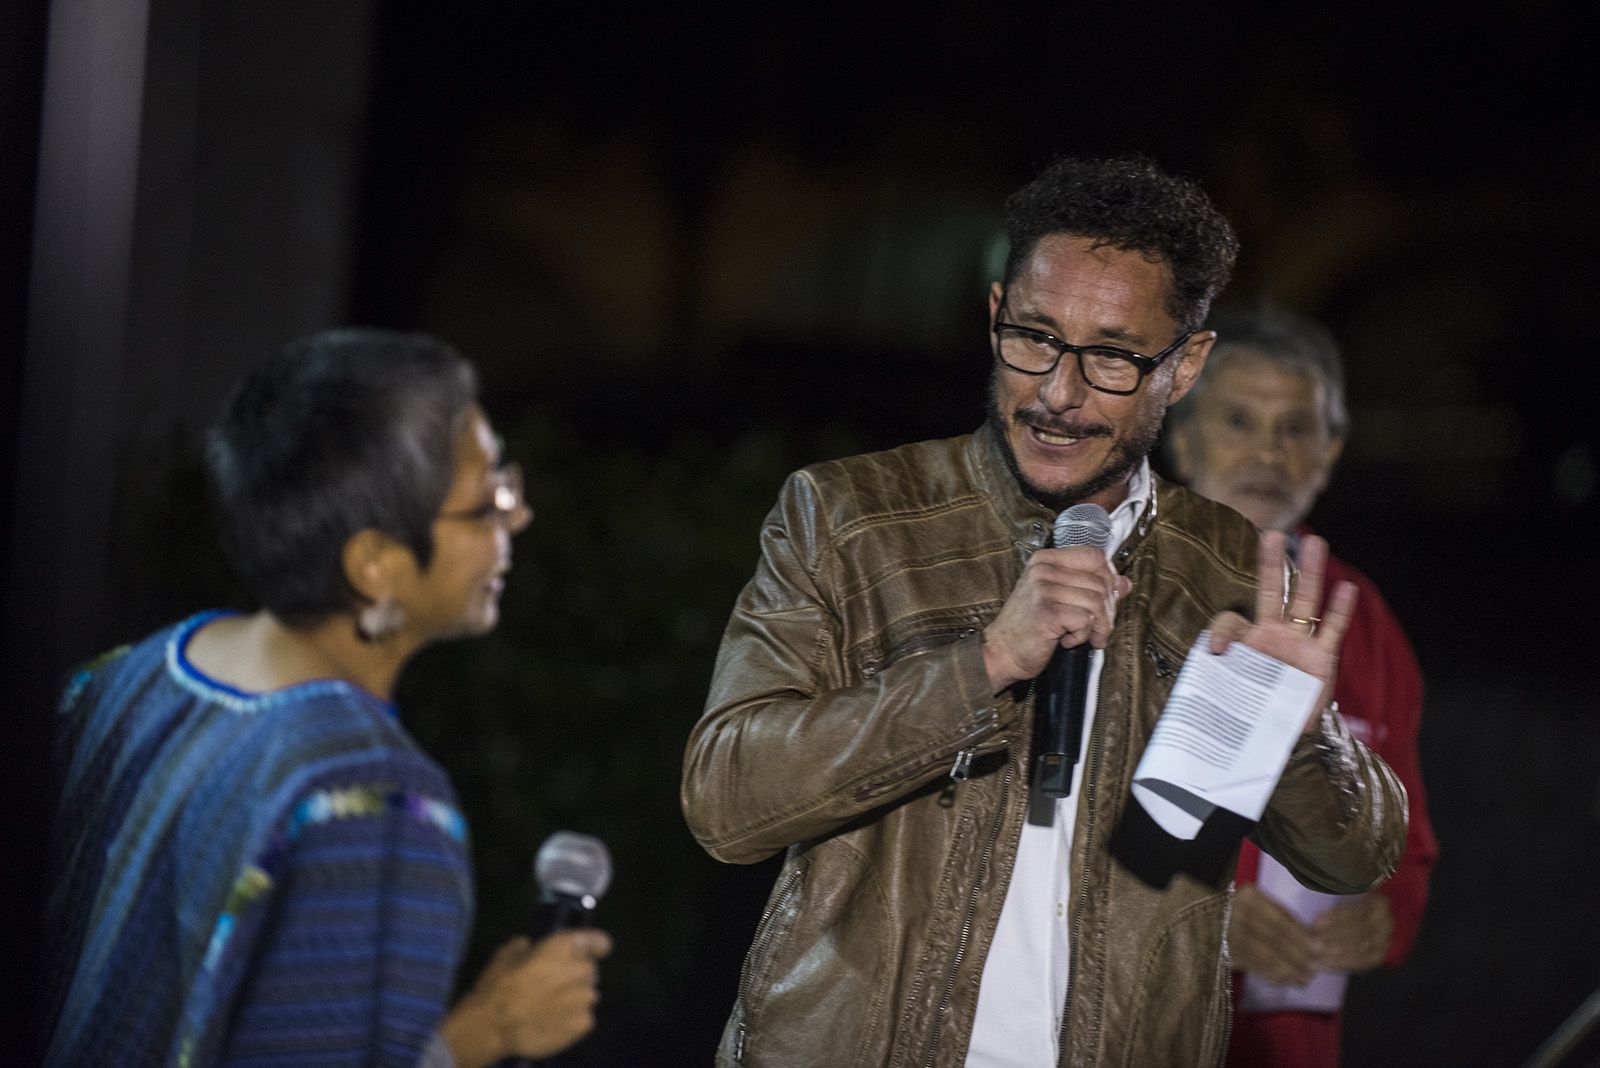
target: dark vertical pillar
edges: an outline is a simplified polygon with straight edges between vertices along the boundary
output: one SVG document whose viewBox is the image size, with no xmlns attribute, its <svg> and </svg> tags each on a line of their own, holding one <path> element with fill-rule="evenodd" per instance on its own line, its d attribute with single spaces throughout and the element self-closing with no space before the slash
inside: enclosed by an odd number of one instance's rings
<svg viewBox="0 0 1600 1068">
<path fill-rule="evenodd" d="M 7 916 L 36 961 L 40 942 L 33 918 L 42 899 L 49 788 L 45 771 L 51 697 L 67 660 L 78 651 L 73 630 L 97 608 L 105 583 L 103 546 L 110 515 L 112 470 L 107 458 L 114 455 L 137 175 L 147 16 L 144 0 L 57 0 L 50 6 L 37 140 L 37 166 L 14 456 L 11 519 L 4 571 L 7 609 L 0 646 L 7 698 L 24 747 L 22 811 L 13 809 L 6 820 L 22 837 L 12 868 L 20 878 L 21 908 Z M 37 1007 L 37 969 L 20 969 L 6 978 L 28 984 L 9 1003 Z M 35 1034 L 18 1034 L 18 1042 L 33 1041 Z"/>
<path fill-rule="evenodd" d="M 123 370 L 143 94 L 147 6 L 142 0 L 56 0 L 51 11 L 44 90 L 16 479 L 16 518 L 7 581 L 30 616 L 25 629 L 35 668 L 58 672 L 71 657 L 88 651 L 74 635 L 85 620 L 98 617 L 105 580 L 103 550 L 109 521 Z"/>
</svg>

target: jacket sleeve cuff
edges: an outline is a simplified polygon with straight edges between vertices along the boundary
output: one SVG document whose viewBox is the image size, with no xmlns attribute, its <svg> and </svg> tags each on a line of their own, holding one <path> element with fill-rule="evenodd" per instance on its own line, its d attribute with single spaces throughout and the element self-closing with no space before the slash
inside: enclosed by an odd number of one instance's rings
<svg viewBox="0 0 1600 1068">
<path fill-rule="evenodd" d="M 1372 889 L 1395 871 L 1406 836 L 1406 794 L 1392 770 L 1352 737 L 1334 708 L 1325 708 L 1314 727 L 1298 740 L 1256 833 L 1258 842 L 1292 871 L 1308 887 L 1330 893 L 1359 893 Z"/>
<path fill-rule="evenodd" d="M 1315 729 L 1305 733 L 1295 742 L 1284 777 L 1313 765 L 1319 767 L 1332 786 L 1337 800 L 1337 828 L 1342 832 L 1360 815 L 1361 791 L 1357 776 L 1358 762 L 1354 740 L 1337 711 L 1337 702 L 1332 702 L 1321 710 Z"/>
<path fill-rule="evenodd" d="M 992 728 L 997 732 L 1014 722 L 1018 714 L 1017 703 L 1012 689 L 1008 688 L 997 695 L 993 693 L 984 660 L 981 631 L 975 631 L 958 639 L 953 650 L 956 682 L 961 696 L 962 708 L 971 726 L 975 728 Z"/>
</svg>

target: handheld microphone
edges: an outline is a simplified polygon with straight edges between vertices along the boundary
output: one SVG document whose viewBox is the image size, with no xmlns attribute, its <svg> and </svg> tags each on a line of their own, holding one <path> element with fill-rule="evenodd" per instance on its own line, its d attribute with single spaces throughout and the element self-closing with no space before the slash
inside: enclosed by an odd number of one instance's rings
<svg viewBox="0 0 1600 1068">
<path fill-rule="evenodd" d="M 569 831 L 558 831 L 547 838 L 537 852 L 534 864 L 534 876 L 539 889 L 539 897 L 533 913 L 530 937 L 537 940 L 557 931 L 589 925 L 599 900 L 607 889 L 612 877 L 612 864 L 608 848 L 597 837 Z"/>
<path fill-rule="evenodd" d="M 549 836 L 538 849 L 534 863 L 534 876 L 539 892 L 530 923 L 529 937 L 536 941 L 559 931 L 589 925 L 598 902 L 609 886 L 612 876 L 612 863 L 608 848 L 597 837 L 570 831 L 558 831 Z M 555 1065 L 560 1058 L 553 1057 L 538 1061 L 517 1057 L 500 1063 L 507 1068 L 532 1068 L 534 1064 Z"/>
<path fill-rule="evenodd" d="M 1070 794 L 1074 770 L 1079 759 L 1092 651 L 1091 646 L 1086 642 L 1071 648 L 1057 647 L 1045 669 L 1035 680 L 1035 714 L 1042 724 L 1034 767 L 1034 785 L 1045 797 L 1062 798 Z M 1054 525 L 1054 548 L 1092 546 L 1103 551 L 1111 538 L 1111 517 L 1098 504 L 1082 503 L 1063 510 Z"/>
</svg>

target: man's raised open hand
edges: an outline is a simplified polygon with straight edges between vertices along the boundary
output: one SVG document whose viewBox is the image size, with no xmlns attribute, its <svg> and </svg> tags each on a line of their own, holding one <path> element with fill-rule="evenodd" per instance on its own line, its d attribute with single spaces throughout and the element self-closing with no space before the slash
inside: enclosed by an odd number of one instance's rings
<svg viewBox="0 0 1600 1068">
<path fill-rule="evenodd" d="M 1326 540 L 1309 534 L 1301 542 L 1299 579 L 1286 597 L 1285 535 L 1277 531 L 1262 532 L 1258 557 L 1257 595 L 1254 624 L 1233 612 L 1224 612 L 1211 622 L 1211 653 L 1221 653 L 1235 640 L 1322 680 L 1322 692 L 1302 730 L 1311 731 L 1332 695 L 1339 649 L 1352 617 L 1357 594 L 1355 585 L 1343 580 L 1334 588 L 1323 618 L 1316 615 L 1324 583 L 1328 553 Z"/>
</svg>

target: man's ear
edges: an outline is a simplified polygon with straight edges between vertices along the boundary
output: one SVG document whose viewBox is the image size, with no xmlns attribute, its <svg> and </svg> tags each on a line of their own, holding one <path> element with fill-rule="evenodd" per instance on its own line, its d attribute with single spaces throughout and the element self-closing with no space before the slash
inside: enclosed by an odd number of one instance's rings
<svg viewBox="0 0 1600 1068">
<path fill-rule="evenodd" d="M 1347 440 L 1347 435 L 1331 436 L 1325 455 L 1324 472 L 1325 479 L 1337 465 Z"/>
<path fill-rule="evenodd" d="M 1316 496 L 1320 497 L 1327 484 L 1343 450 L 1346 440 L 1345 436 L 1331 436 L 1323 451 L 1323 461 L 1317 475 Z"/>
<path fill-rule="evenodd" d="M 341 564 L 347 584 L 363 599 L 373 604 L 396 597 L 404 583 L 408 561 L 415 570 L 415 556 L 409 549 L 389 535 L 368 527 L 347 538 L 341 552 Z"/>
<path fill-rule="evenodd" d="M 989 294 L 989 323 L 991 332 L 996 321 L 1000 305 L 1004 297 L 1004 290 L 999 280 L 991 283 Z"/>
<path fill-rule="evenodd" d="M 1169 408 L 1189 392 L 1198 380 L 1217 337 L 1216 331 L 1204 330 L 1195 333 L 1175 356 L 1176 364 L 1167 402 Z"/>
</svg>

